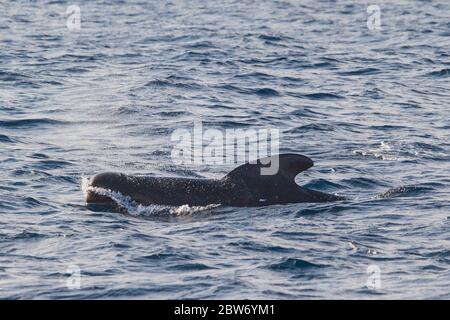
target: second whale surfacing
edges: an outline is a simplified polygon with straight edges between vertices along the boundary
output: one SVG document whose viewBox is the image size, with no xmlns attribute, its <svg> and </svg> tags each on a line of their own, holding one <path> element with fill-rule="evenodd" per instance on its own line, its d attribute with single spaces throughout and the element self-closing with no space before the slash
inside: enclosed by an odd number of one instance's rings
<svg viewBox="0 0 450 320">
<path fill-rule="evenodd" d="M 91 180 L 87 191 L 86 200 L 87 204 L 114 204 L 113 200 L 99 190 L 106 190 L 114 192 L 119 192 L 139 204 L 146 205 L 158 205 L 179 206 L 183 205 L 196 206 L 203 206 L 213 204 L 241 207 L 265 206 L 269 205 L 308 202 L 325 202 L 345 200 L 344 197 L 312 190 L 300 186 L 295 183 L 295 176 L 313 166 L 313 161 L 306 156 L 295 154 L 281 154 L 281 155 L 260 159 L 254 162 L 247 163 L 236 168 L 221 179 L 202 179 L 142 176 L 133 176 L 120 173 L 107 172 L 95 175 Z M 269 169 L 276 162 L 278 169 L 275 174 L 263 174 L 264 169 Z"/>
</svg>

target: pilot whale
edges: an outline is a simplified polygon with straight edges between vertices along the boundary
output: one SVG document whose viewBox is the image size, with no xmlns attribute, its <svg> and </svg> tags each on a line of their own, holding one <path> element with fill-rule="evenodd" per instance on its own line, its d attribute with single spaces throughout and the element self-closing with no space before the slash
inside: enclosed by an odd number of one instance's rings
<svg viewBox="0 0 450 320">
<path fill-rule="evenodd" d="M 139 204 L 148 205 L 154 204 L 159 205 L 179 206 L 183 205 L 202 206 L 213 204 L 241 207 L 268 206 L 266 205 L 311 202 L 325 202 L 345 200 L 344 197 L 312 190 L 298 185 L 295 181 L 296 176 L 314 165 L 313 161 L 308 157 L 297 154 L 281 154 L 274 156 L 260 159 L 256 161 L 246 163 L 234 169 L 221 179 L 204 179 L 140 176 L 127 175 L 122 173 L 106 172 L 95 175 L 90 181 L 86 196 L 86 203 L 91 204 L 114 204 L 113 200 L 99 190 L 105 189 L 114 192 L 119 192 Z M 278 170 L 271 174 L 264 174 L 264 169 L 268 169 L 270 165 L 276 162 Z"/>
</svg>

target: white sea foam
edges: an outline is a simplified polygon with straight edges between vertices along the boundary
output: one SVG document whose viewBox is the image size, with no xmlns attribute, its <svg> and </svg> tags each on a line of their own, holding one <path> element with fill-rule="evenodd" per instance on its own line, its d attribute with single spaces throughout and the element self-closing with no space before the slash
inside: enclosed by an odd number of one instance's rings
<svg viewBox="0 0 450 320">
<path fill-rule="evenodd" d="M 366 157 L 373 157 L 381 160 L 388 161 L 392 161 L 413 160 L 419 158 L 419 152 L 412 147 L 407 145 L 397 144 L 383 141 L 369 149 L 365 150 L 355 150 L 353 154 L 360 155 Z"/>
</svg>

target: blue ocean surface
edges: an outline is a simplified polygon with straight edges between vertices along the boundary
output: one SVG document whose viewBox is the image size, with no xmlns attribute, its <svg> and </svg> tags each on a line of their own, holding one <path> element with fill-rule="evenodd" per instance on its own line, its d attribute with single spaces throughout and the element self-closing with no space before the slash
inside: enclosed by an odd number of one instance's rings
<svg viewBox="0 0 450 320">
<path fill-rule="evenodd" d="M 76 1 L 49 0 L 0 2 L 0 298 L 13 299 L 260 299 L 450 299 L 450 21 L 450 1 L 379 1 L 377 6 L 365 1 L 260 0 L 186 1 L 144 1 L 140 0 Z M 93 174 L 110 171 L 159 176 L 220 178 L 237 165 L 180 165 L 173 162 L 171 135 L 178 128 L 192 128 L 195 121 L 202 121 L 204 127 L 221 130 L 278 128 L 281 132 L 280 151 L 304 154 L 315 160 L 315 166 L 297 177 L 297 183 L 316 190 L 348 196 L 348 200 L 321 204 L 306 203 L 250 208 L 211 206 L 199 208 L 184 206 L 163 210 L 123 203 L 126 213 L 87 208 L 82 188 Z M 80 26 L 73 22 L 74 14 L 80 16 Z"/>
</svg>

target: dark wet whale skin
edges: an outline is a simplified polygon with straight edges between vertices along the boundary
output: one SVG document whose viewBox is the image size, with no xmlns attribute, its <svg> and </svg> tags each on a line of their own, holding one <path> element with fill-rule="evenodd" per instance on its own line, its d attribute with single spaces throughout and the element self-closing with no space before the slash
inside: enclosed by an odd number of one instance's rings
<svg viewBox="0 0 450 320">
<path fill-rule="evenodd" d="M 290 154 L 279 155 L 279 169 L 276 175 L 261 175 L 262 163 L 260 159 L 254 164 L 247 163 L 238 167 L 221 179 L 203 179 L 133 176 L 120 173 L 107 172 L 96 175 L 91 181 L 90 186 L 115 191 L 131 198 L 135 202 L 145 205 L 155 204 L 177 206 L 183 205 L 200 206 L 211 204 L 218 204 L 241 207 L 250 206 L 264 206 L 268 205 L 307 202 L 325 202 L 343 200 L 343 197 L 312 190 L 297 185 L 294 179 L 297 174 L 313 166 L 312 160 L 302 155 Z M 110 198 L 101 195 L 90 189 L 86 198 L 87 203 L 114 203 Z"/>
</svg>

